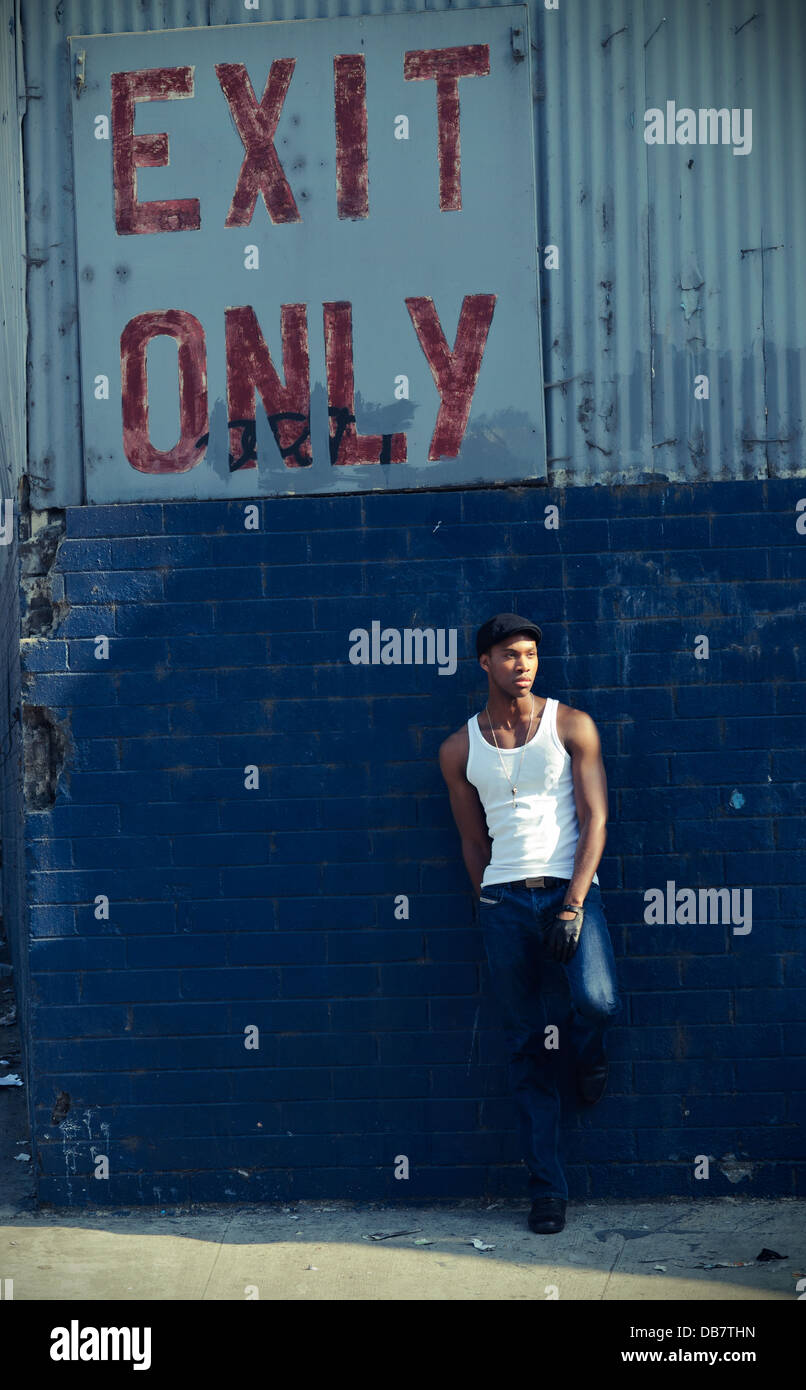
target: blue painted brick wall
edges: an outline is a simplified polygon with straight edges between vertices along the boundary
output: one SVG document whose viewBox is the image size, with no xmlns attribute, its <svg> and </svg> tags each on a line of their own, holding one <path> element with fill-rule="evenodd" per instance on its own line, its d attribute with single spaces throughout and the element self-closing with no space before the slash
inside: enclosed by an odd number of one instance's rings
<svg viewBox="0 0 806 1390">
<path fill-rule="evenodd" d="M 0 980 L 0 1015 L 5 1016 L 16 999 L 21 1033 L 24 1039 L 30 1030 L 30 990 L 25 880 L 26 842 L 22 800 L 23 739 L 19 695 L 21 677 L 20 664 L 19 540 L 15 515 L 11 541 L 0 548 L 0 722 L 3 732 L 0 766 L 0 828 L 2 836 L 2 870 L 0 874 L 0 891 L 2 895 L 2 919 L 0 939 L 5 938 L 15 978 Z M 26 1048 L 22 1061 L 23 1069 L 29 1062 L 29 1052 Z"/>
<path fill-rule="evenodd" d="M 40 1200 L 61 1203 L 257 1200 L 299 1197 L 433 1198 L 526 1193 L 502 1036 L 437 753 L 440 742 L 484 704 L 487 685 L 472 648 L 475 628 L 498 608 L 531 614 L 545 630 L 536 690 L 589 711 L 600 728 L 610 791 L 609 839 L 599 873 L 627 1008 L 611 1039 L 611 1088 L 597 1110 L 581 1115 L 568 1103 L 564 1147 L 571 1197 L 803 1193 L 804 917 L 806 910 L 803 599 L 806 544 L 794 527 L 802 480 L 559 490 L 531 488 L 261 501 L 261 531 L 245 532 L 240 501 L 70 508 L 52 577 L 54 597 L 68 601 L 62 622 L 24 652 L 23 694 L 69 729 L 70 744 L 54 805 L 25 819 L 36 1168 Z M 671 880 L 679 887 L 752 887 L 753 932 L 740 937 L 727 924 L 646 926 L 643 892 Z M 457 628 L 459 668 L 451 678 L 431 666 L 351 666 L 347 656 L 351 628 Z M 692 1176 L 697 1154 L 712 1159 L 708 1184 Z M 244 765 L 260 766 L 260 789 L 244 790 Z M 110 660 L 94 659 L 95 635 L 111 637 Z M 109 1180 L 93 1177 L 96 1153 L 109 1155 Z M 244 1050 L 246 1026 L 260 1027 L 260 1050 Z M 410 1180 L 394 1179 L 396 1155 L 409 1156 Z M 109 895 L 110 920 L 95 919 L 97 894 Z M 710 659 L 693 658 L 697 635 L 709 636 Z M 560 529 L 544 528 L 545 507 L 557 503 Z M 51 1121 L 59 1094 L 70 1096 L 68 1116 Z M 409 895 L 409 920 L 394 917 L 398 894 Z"/>
</svg>

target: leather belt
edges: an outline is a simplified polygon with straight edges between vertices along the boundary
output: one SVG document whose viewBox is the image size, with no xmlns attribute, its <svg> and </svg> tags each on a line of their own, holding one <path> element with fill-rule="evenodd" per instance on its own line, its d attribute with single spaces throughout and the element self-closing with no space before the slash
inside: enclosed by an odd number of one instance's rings
<svg viewBox="0 0 806 1390">
<path fill-rule="evenodd" d="M 520 887 L 530 888 L 537 887 L 552 887 L 569 883 L 570 879 L 551 876 L 539 876 L 535 877 L 528 877 L 522 880 L 508 882 L 507 886 L 511 888 Z"/>
</svg>

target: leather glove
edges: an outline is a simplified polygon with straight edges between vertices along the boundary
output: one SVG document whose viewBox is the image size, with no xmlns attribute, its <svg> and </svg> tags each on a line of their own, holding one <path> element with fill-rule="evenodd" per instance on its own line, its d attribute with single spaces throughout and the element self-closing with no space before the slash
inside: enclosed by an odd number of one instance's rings
<svg viewBox="0 0 806 1390">
<path fill-rule="evenodd" d="M 575 916 L 566 918 L 557 914 L 544 932 L 544 944 L 547 956 L 565 965 L 570 961 L 577 949 L 584 919 L 583 907 L 566 904 L 558 912 L 574 912 Z"/>
</svg>

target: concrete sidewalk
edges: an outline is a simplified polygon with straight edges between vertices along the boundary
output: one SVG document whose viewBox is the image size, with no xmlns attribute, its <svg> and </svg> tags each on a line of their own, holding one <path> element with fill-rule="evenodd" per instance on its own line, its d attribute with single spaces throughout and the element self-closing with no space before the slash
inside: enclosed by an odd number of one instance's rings
<svg viewBox="0 0 806 1390">
<path fill-rule="evenodd" d="M 294 1205 L 71 1211 L 51 1209 L 26 1210 L 18 1203 L 0 1207 L 0 1278 L 12 1278 L 14 1300 L 245 1300 L 488 1300 L 492 1299 L 631 1300 L 681 1299 L 743 1301 L 798 1298 L 796 1283 L 806 1275 L 806 1201 L 727 1198 L 691 1201 L 570 1203 L 566 1228 L 560 1235 L 536 1236 L 527 1229 L 528 1202 L 466 1202 L 425 1206 L 386 1206 L 376 1203 L 304 1202 Z M 757 1263 L 755 1258 L 766 1247 L 788 1258 Z M 741 1267 L 702 1268 L 720 1261 L 752 1262 Z M 493 1249 L 481 1251 L 472 1245 L 475 1237 Z"/>
</svg>

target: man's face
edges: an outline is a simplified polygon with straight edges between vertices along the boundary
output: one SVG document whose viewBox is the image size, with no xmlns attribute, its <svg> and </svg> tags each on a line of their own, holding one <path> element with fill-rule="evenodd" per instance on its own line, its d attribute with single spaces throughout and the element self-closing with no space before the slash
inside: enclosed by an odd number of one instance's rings
<svg viewBox="0 0 806 1390">
<path fill-rule="evenodd" d="M 533 638 L 513 634 L 512 636 L 493 646 L 481 658 L 481 663 L 492 679 L 503 691 L 516 697 L 528 694 L 536 677 L 538 665 L 537 646 Z"/>
</svg>

